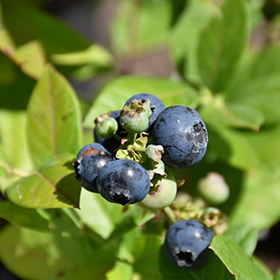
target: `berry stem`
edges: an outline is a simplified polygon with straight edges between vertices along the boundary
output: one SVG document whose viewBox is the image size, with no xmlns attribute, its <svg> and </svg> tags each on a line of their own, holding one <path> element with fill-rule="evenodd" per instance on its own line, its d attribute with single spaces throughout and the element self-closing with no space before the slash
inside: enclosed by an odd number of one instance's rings
<svg viewBox="0 0 280 280">
<path fill-rule="evenodd" d="M 129 132 L 128 135 L 129 142 L 132 144 L 135 142 L 137 135 L 137 133 Z"/>
<path fill-rule="evenodd" d="M 113 136 L 116 140 L 121 141 L 122 138 L 115 133 L 114 132 Z"/>
<path fill-rule="evenodd" d="M 163 210 L 170 224 L 173 224 L 177 222 L 177 220 L 175 214 L 172 209 L 168 206 L 163 209 Z"/>
</svg>

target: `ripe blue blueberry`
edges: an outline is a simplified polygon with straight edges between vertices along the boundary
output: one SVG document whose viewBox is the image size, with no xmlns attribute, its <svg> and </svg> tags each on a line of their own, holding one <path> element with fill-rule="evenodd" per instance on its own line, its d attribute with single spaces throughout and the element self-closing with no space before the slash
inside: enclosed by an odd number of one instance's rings
<svg viewBox="0 0 280 280">
<path fill-rule="evenodd" d="M 166 237 L 164 246 L 167 256 L 171 262 L 185 270 L 188 271 L 194 270 L 206 264 L 206 263 L 212 255 L 212 251 L 208 247 L 211 243 L 214 236 L 213 232 L 208 228 L 201 223 L 197 221 L 192 219 L 186 220 L 181 220 L 173 224 L 168 230 Z"/>
<path fill-rule="evenodd" d="M 103 197 L 110 202 L 117 203 L 124 205 L 129 204 L 133 204 L 138 202 L 145 198 L 148 193 L 150 189 L 150 179 L 148 174 L 144 168 L 138 163 L 134 161 L 127 159 L 120 159 L 108 163 L 100 170 L 97 181 L 98 190 Z"/>
<path fill-rule="evenodd" d="M 99 136 L 98 135 L 96 132 L 96 128 L 95 126 L 94 133 L 94 138 L 96 143 L 100 143 L 105 148 L 113 155 L 115 154 L 115 150 L 119 147 L 120 143 L 116 138 L 112 137 L 106 139 Z M 109 117 L 113 118 L 117 121 L 118 125 L 118 129 L 116 133 L 118 135 L 120 135 L 120 133 L 123 129 L 120 125 L 119 121 L 120 117 L 120 110 L 115 110 L 117 111 L 113 111 L 107 114 Z"/>
<path fill-rule="evenodd" d="M 164 110 L 166 107 L 162 100 L 158 97 L 152 94 L 148 93 L 141 93 L 137 94 L 128 99 L 125 105 L 127 105 L 131 104 L 132 100 L 136 99 L 138 100 L 142 100 L 143 103 L 146 99 L 149 99 L 150 101 L 150 106 L 152 113 L 152 114 L 149 120 L 149 124 L 148 129 L 149 129 L 156 119 L 160 112 Z"/>
<path fill-rule="evenodd" d="M 76 176 L 77 179 L 84 188 L 92 192 L 98 193 L 96 182 L 98 174 L 101 168 L 106 164 L 114 160 L 110 153 L 99 143 L 93 143 L 85 146 L 80 150 L 78 154 L 77 159 L 73 165 L 75 170 Z"/>
<path fill-rule="evenodd" d="M 208 135 L 206 127 L 203 121 L 197 111 L 189 107 L 182 105 L 175 105 L 167 108 L 160 113 L 154 123 L 152 133 L 153 143 L 156 145 L 162 145 L 164 149 L 164 153 L 162 159 L 164 163 L 173 168 L 178 169 L 185 169 L 193 166 L 200 162 L 206 152 L 208 141 Z"/>
</svg>

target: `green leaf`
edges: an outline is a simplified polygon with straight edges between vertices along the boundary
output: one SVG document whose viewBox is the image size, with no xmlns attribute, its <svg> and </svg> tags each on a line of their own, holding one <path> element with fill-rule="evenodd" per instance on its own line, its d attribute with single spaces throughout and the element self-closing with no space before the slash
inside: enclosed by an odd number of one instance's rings
<svg viewBox="0 0 280 280">
<path fill-rule="evenodd" d="M 80 209 L 75 209 L 75 211 L 82 221 L 94 232 L 101 236 L 102 238 L 107 239 L 107 242 L 121 237 L 128 232 L 138 226 L 142 225 L 146 222 L 153 218 L 155 214 L 151 212 L 146 213 L 146 215 L 143 215 L 144 212 L 143 209 L 136 205 L 130 205 L 126 208 L 118 204 L 111 203 L 107 201 L 102 197 L 98 194 L 92 193 L 82 188 L 80 202 Z M 96 218 L 92 219 L 92 213 L 95 213 L 95 217 Z"/>
<path fill-rule="evenodd" d="M 76 154 L 81 146 L 81 138 L 82 134 L 81 123 L 81 113 L 77 97 L 68 82 L 57 72 L 49 65 L 45 69 L 43 74 L 36 85 L 29 101 L 27 112 L 27 134 L 30 153 L 36 167 L 40 166 L 57 155 L 64 153 L 71 153 Z"/>
<path fill-rule="evenodd" d="M 237 128 L 245 128 L 253 130 L 258 131 L 260 127 L 265 121 L 265 117 L 259 110 L 255 109 L 249 105 L 237 104 L 228 104 L 224 102 L 223 98 L 218 95 L 214 97 L 210 96 L 205 96 L 206 100 L 205 100 L 203 105 L 199 112 L 200 112 L 201 117 L 209 123 L 215 125 L 219 124 L 221 126 L 229 126 Z"/>
<path fill-rule="evenodd" d="M 265 117 L 265 123 L 274 125 L 278 123 L 280 119 L 280 113 L 278 109 L 278 105 L 280 101 L 280 88 L 279 73 L 255 78 L 257 79 L 250 79 L 245 82 L 242 87 L 235 91 L 231 92 L 230 98 L 233 103 L 243 104 L 243 105 L 252 107 L 262 112 Z"/>
<path fill-rule="evenodd" d="M 255 56 L 255 58 L 252 64 L 250 73 L 252 79 L 257 80 L 258 78 L 262 78 L 267 77 L 271 75 L 278 74 L 279 76 L 280 71 L 280 67 L 278 63 L 275 63 L 275 61 L 279 61 L 280 57 L 280 47 L 276 45 L 275 46 L 271 45 L 273 46 L 268 46 Z"/>
<path fill-rule="evenodd" d="M 29 209 L 17 206 L 9 201 L 2 201 L 0 204 L 0 217 L 4 219 L 17 226 L 37 231 L 53 233 L 65 237 L 81 237 L 81 232 L 80 230 L 71 219 L 67 213 L 65 213 L 65 209 L 51 209 L 47 210 L 43 209 Z"/>
<path fill-rule="evenodd" d="M 161 246 L 159 254 L 159 259 L 160 269 L 162 280 L 171 280 L 175 279 L 182 280 L 188 279 L 189 280 L 231 280 L 235 279 L 233 275 L 231 275 L 227 269 L 221 261 L 217 256 L 213 254 L 213 256 L 205 266 L 197 270 L 191 271 L 192 272 L 187 272 L 173 264 L 167 257 L 163 246 Z"/>
<path fill-rule="evenodd" d="M 280 280 L 280 269 L 279 269 L 276 274 L 274 278 L 274 280 Z"/>
<path fill-rule="evenodd" d="M 105 49 L 98 45 L 92 45 L 84 50 L 79 51 L 70 53 L 58 54 L 53 54 L 50 58 L 61 72 L 68 76 L 70 76 L 80 80 L 85 80 L 91 78 L 95 75 L 109 70 L 112 66 L 112 57 Z"/>
<path fill-rule="evenodd" d="M 248 171 L 244 179 L 242 189 L 242 195 L 237 202 L 230 215 L 230 224 L 233 225 L 246 224 L 251 227 L 254 227 L 260 230 L 265 230 L 269 228 L 279 221 L 280 217 L 280 207 L 279 203 L 280 195 L 279 185 L 280 175 L 280 170 L 279 168 L 273 171 Z"/>
<path fill-rule="evenodd" d="M 114 228 L 114 224 L 110 215 L 99 201 L 105 199 L 98 194 L 87 191 L 83 187 L 81 191 L 80 202 L 80 209 L 75 210 L 77 214 L 84 223 L 92 230 L 101 236 L 105 239 L 109 237 Z M 92 213 L 94 213 L 95 217 L 93 220 Z"/>
<path fill-rule="evenodd" d="M 84 124 L 89 127 L 94 127 L 93 120 L 100 115 L 108 112 L 114 110 L 122 109 L 125 103 L 132 95 L 143 92 L 153 94 L 162 99 L 166 106 L 177 104 L 184 104 L 192 107 L 196 106 L 199 98 L 199 94 L 189 86 L 183 82 L 173 81 L 169 79 L 158 79 L 144 78 L 129 76 L 125 76 L 114 80 L 102 89 L 89 111 L 85 119 Z"/>
<path fill-rule="evenodd" d="M 197 50 L 199 41 L 199 37 L 202 30 L 207 24 L 213 16 L 217 11 L 217 8 L 212 4 L 208 2 L 197 0 L 190 0 L 186 3 L 185 7 L 177 21 L 175 25 L 170 32 L 170 43 L 173 56 L 182 75 L 188 79 L 196 81 L 201 82 L 201 79 L 198 67 L 198 57 Z"/>
<path fill-rule="evenodd" d="M 244 224 L 245 225 L 234 226 L 236 227 L 232 227 L 224 234 L 227 236 L 235 243 L 244 251 L 244 253 L 250 257 L 254 253 L 258 240 L 258 230 L 249 226 Z"/>
<path fill-rule="evenodd" d="M 32 167 L 28 152 L 25 125 L 26 127 L 26 114 L 24 111 L 20 111 L 0 110 L 0 139 L 2 154 L 0 157 L 0 165 L 7 169 L 11 173 L 18 175 L 25 176 L 31 171 Z M 9 168 L 6 168 L 7 164 Z"/>
<path fill-rule="evenodd" d="M 280 148 L 278 144 L 280 140 L 280 131 L 278 127 L 275 127 L 277 128 L 260 130 L 260 132 L 258 133 L 247 133 L 245 134 L 251 146 L 257 153 L 259 158 L 263 165 L 263 168 L 269 172 L 277 168 L 278 168 L 280 159 Z"/>
<path fill-rule="evenodd" d="M 215 126 L 211 125 L 207 125 L 207 120 L 205 120 L 208 131 L 209 143 L 208 148 L 209 152 L 213 153 L 217 157 L 225 161 L 232 166 L 243 169 L 263 168 L 263 165 L 257 151 L 255 149 L 250 142 L 247 136 L 242 131 L 238 131 L 222 126 L 220 127 L 217 123 Z"/>
<path fill-rule="evenodd" d="M 59 279 L 68 280 L 93 279 L 93 280 L 102 279 L 101 276 L 106 274 L 109 269 L 114 266 L 115 256 L 115 249 L 112 245 L 100 250 L 92 240 L 85 237 L 81 239 L 76 239 L 64 238 L 51 234 L 41 233 L 9 225 L 5 229 L 1 231 L 0 238 L 0 248 L 1 246 L 0 258 L 5 265 L 10 270 L 24 279 L 45 280 L 55 280 Z"/>
<path fill-rule="evenodd" d="M 61 155 L 56 157 L 40 168 L 32 175 L 22 179 L 18 182 L 14 183 L 7 188 L 5 193 L 9 200 L 22 207 L 31 208 L 41 208 L 45 209 L 49 208 L 74 207 L 79 207 L 80 185 L 76 179 L 73 170 L 72 164 L 75 160 L 71 155 Z"/>
<path fill-rule="evenodd" d="M 45 54 L 43 49 L 41 45 L 38 41 L 32 41 L 28 43 L 17 48 L 16 53 L 14 58 L 10 57 L 20 68 L 23 73 L 36 80 L 39 79 L 43 72 L 45 66 L 47 62 Z"/>
<path fill-rule="evenodd" d="M 9 201 L 4 201 L 0 202 L 0 217 L 6 220 L 15 225 L 22 227 L 40 231 L 48 231 L 51 229 L 49 229 L 47 221 L 40 216 L 36 211 L 37 210 L 23 208 L 18 206 L 14 204 Z"/>
<path fill-rule="evenodd" d="M 44 67 L 46 63 L 46 58 L 45 53 L 42 46 L 38 41 L 34 40 L 27 43 L 21 46 L 17 47 L 14 43 L 12 39 L 6 29 L 2 29 L 4 30 L 0 30 L 0 40 L 3 39 L 3 41 L 0 41 L 0 51 L 7 56 L 6 60 L 10 60 L 9 59 L 15 63 L 23 73 L 33 79 L 37 80 L 43 72 Z M 15 73 L 10 73 L 14 68 L 9 67 L 4 75 L 10 77 Z M 6 66 L 11 65 L 6 62 Z M 2 55 L 1 53 L 0 59 Z"/>
<path fill-rule="evenodd" d="M 155 0 L 153 1 L 145 0 L 140 3 L 133 1 L 126 1 L 122 1 L 116 16 L 111 26 L 112 26 L 111 37 L 114 50 L 119 54 L 124 54 L 133 55 L 149 48 L 157 46 L 165 40 L 171 20 L 171 5 L 169 0 Z"/>
<path fill-rule="evenodd" d="M 160 279 L 159 264 L 158 257 L 159 259 L 159 251 L 162 241 L 161 237 L 150 235 L 145 235 L 135 240 L 134 247 L 132 251 L 133 257 L 134 255 L 134 260 L 133 269 L 135 273 L 140 274 L 142 279 Z"/>
<path fill-rule="evenodd" d="M 118 279 L 127 280 L 131 280 L 133 270 L 131 264 L 125 263 L 126 262 L 117 261 L 113 269 L 111 270 L 106 274 L 107 280 L 114 280 Z"/>
<path fill-rule="evenodd" d="M 204 82 L 210 89 L 216 92 L 222 92 L 231 81 L 236 70 L 241 56 L 246 46 L 249 29 L 249 12 L 248 5 L 246 0 L 228 0 L 223 2 L 221 9 L 221 14 L 217 15 L 211 21 L 201 34 L 198 51 L 198 60 L 200 72 Z"/>
<path fill-rule="evenodd" d="M 225 265 L 232 274 L 235 275 L 236 279 L 241 280 L 246 279 L 259 280 L 257 279 L 264 280 L 270 280 L 272 279 L 269 275 L 265 273 L 256 265 L 254 263 L 244 252 L 225 235 L 220 236 L 215 236 L 211 244 L 211 248 L 217 255 Z"/>
</svg>

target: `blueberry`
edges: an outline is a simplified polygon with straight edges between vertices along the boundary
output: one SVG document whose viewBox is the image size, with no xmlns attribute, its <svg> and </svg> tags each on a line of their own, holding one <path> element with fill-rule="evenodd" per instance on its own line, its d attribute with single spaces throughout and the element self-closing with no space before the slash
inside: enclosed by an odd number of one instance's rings
<svg viewBox="0 0 280 280">
<path fill-rule="evenodd" d="M 138 202 L 145 198 L 148 193 L 150 189 L 150 179 L 148 174 L 144 168 L 138 163 L 134 161 L 127 159 L 122 159 L 114 161 L 108 163 L 100 170 L 97 181 L 98 190 L 103 197 L 110 202 L 117 203 L 124 205 L 129 204 L 133 204 Z"/>
<path fill-rule="evenodd" d="M 105 139 L 97 135 L 96 131 L 96 127 L 94 130 L 94 138 L 96 143 L 100 143 L 105 148 L 113 155 L 115 155 L 115 150 L 119 147 L 120 143 L 116 138 L 112 137 Z M 113 118 L 117 121 L 118 125 L 118 129 L 116 133 L 116 134 L 120 136 L 120 134 L 123 129 L 120 125 L 119 121 L 120 115 L 120 110 L 115 110 L 117 111 L 112 111 L 106 114 L 110 117 Z"/>
<path fill-rule="evenodd" d="M 114 160 L 110 153 L 99 143 L 93 143 L 85 146 L 80 150 L 77 156 L 77 159 L 73 165 L 75 170 L 76 176 L 77 179 L 84 188 L 92 192 L 98 193 L 97 185 L 96 184 L 97 176 L 101 168 L 106 164 Z"/>
<path fill-rule="evenodd" d="M 189 107 L 182 105 L 174 105 L 176 106 L 171 106 L 162 111 L 158 116 L 154 124 L 152 132 L 153 143 L 156 145 L 162 145 L 164 149 L 162 160 L 169 166 L 176 169 L 185 169 L 193 166 L 200 162 L 206 152 L 208 141 L 208 135 L 206 127 L 203 121 L 197 111 Z"/>
<path fill-rule="evenodd" d="M 161 111 L 163 111 L 166 107 L 162 100 L 156 96 L 152 94 L 148 93 L 140 93 L 138 94 L 137 94 L 128 99 L 125 105 L 127 105 L 131 104 L 132 100 L 136 99 L 138 100 L 142 100 L 143 102 L 147 99 L 151 100 L 150 101 L 150 106 L 152 113 L 152 114 L 149 120 L 149 125 L 147 130 L 151 127 L 154 122 Z"/>
<path fill-rule="evenodd" d="M 168 230 L 166 237 L 164 246 L 167 256 L 171 262 L 185 270 L 188 271 L 194 270 L 201 267 L 206 264 L 206 263 L 212 255 L 212 251 L 208 247 L 211 243 L 214 236 L 213 232 L 208 228 L 201 223 L 197 221 L 192 219 L 186 220 L 181 220 L 173 224 Z"/>
</svg>

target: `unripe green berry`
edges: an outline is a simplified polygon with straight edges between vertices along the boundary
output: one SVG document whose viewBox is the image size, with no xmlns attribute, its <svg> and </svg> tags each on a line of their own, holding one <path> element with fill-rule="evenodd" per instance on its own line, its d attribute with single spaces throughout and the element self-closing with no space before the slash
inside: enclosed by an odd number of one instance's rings
<svg viewBox="0 0 280 280">
<path fill-rule="evenodd" d="M 121 111 L 120 116 L 120 122 L 121 126 L 129 132 L 135 133 L 139 133 L 144 131 L 148 128 L 149 122 L 149 117 L 146 110 L 140 100 L 133 100 L 131 104 L 129 106 L 125 106 Z"/>
<path fill-rule="evenodd" d="M 211 204 L 216 205 L 223 203 L 228 199 L 230 191 L 228 186 L 224 179 L 224 177 L 219 174 L 214 172 L 209 172 L 206 177 L 202 179 L 198 182 L 198 189 L 202 197 Z"/>
<path fill-rule="evenodd" d="M 107 116 L 109 115 L 104 114 L 95 119 L 94 122 L 96 125 L 95 131 L 98 136 L 105 139 L 112 137 L 116 132 L 118 128 L 118 124 L 116 120 L 113 118 Z"/>
<path fill-rule="evenodd" d="M 155 186 L 151 188 L 147 196 L 141 201 L 138 204 L 140 207 L 146 210 L 153 211 L 157 211 L 163 209 L 171 204 L 174 200 L 176 196 L 177 192 L 177 185 L 173 175 L 169 172 L 167 179 L 161 178 Z"/>
</svg>

